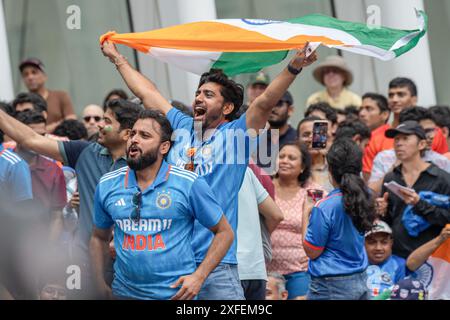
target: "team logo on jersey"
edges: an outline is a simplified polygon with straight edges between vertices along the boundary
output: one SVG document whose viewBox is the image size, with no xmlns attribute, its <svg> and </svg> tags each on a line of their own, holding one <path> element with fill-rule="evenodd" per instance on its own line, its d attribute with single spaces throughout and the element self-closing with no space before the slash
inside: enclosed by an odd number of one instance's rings
<svg viewBox="0 0 450 320">
<path fill-rule="evenodd" d="M 202 156 L 205 158 L 210 158 L 212 154 L 212 147 L 208 145 L 202 148 Z"/>
<path fill-rule="evenodd" d="M 190 158 L 194 157 L 195 153 L 196 155 L 197 149 L 198 148 L 190 147 L 192 148 L 187 148 L 186 152 L 186 156 Z"/>
<path fill-rule="evenodd" d="M 384 282 L 389 284 L 393 282 L 392 281 L 391 278 L 389 274 L 385 272 L 386 273 L 382 273 L 381 276 L 381 280 Z"/>
<path fill-rule="evenodd" d="M 170 192 L 169 192 L 161 191 L 163 192 L 159 192 L 156 200 L 156 204 L 158 208 L 162 209 L 166 209 L 170 207 L 172 201 L 170 196 Z"/>
</svg>

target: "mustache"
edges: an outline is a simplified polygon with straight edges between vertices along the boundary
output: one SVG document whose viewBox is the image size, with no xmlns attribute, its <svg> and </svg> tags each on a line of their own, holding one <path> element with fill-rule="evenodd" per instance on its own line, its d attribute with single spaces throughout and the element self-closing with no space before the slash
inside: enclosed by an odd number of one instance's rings
<svg viewBox="0 0 450 320">
<path fill-rule="evenodd" d="M 136 148 L 140 153 L 142 153 L 142 149 L 138 147 L 136 143 L 135 143 L 131 145 L 130 146 L 127 150 L 127 154 L 129 154 L 132 148 Z"/>
</svg>

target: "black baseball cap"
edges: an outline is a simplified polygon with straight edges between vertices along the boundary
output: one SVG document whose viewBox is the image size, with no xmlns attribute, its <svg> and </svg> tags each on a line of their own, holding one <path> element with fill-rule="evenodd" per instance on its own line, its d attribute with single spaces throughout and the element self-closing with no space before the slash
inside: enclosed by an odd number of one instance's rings
<svg viewBox="0 0 450 320">
<path fill-rule="evenodd" d="M 290 92 L 288 91 L 286 91 L 283 95 L 281 99 L 280 100 L 280 101 L 285 102 L 290 106 L 293 105 L 293 98 Z"/>
<path fill-rule="evenodd" d="M 411 135 L 415 135 L 420 138 L 418 139 L 425 140 L 426 138 L 426 134 L 424 130 L 417 121 L 415 121 L 410 120 L 402 123 L 395 128 L 388 129 L 385 133 L 386 138 L 393 138 L 399 134 Z"/>
<path fill-rule="evenodd" d="M 43 72 L 45 72 L 44 69 L 45 66 L 44 65 L 41 60 L 40 60 L 36 58 L 29 58 L 21 62 L 19 66 L 20 72 L 22 72 L 25 67 L 29 66 L 33 66 L 37 68 Z"/>
</svg>

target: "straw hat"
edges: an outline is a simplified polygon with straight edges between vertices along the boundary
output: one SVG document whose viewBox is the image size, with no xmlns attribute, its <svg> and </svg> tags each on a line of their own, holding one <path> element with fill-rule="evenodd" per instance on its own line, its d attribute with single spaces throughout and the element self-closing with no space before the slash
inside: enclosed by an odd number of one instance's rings
<svg viewBox="0 0 450 320">
<path fill-rule="evenodd" d="M 328 56 L 323 62 L 319 64 L 313 72 L 313 75 L 315 79 L 323 85 L 324 85 L 323 78 L 323 72 L 325 68 L 332 67 L 338 68 L 344 72 L 345 76 L 344 86 L 350 86 L 353 81 L 353 75 L 351 71 L 348 67 L 345 61 L 342 57 L 338 56 Z"/>
</svg>

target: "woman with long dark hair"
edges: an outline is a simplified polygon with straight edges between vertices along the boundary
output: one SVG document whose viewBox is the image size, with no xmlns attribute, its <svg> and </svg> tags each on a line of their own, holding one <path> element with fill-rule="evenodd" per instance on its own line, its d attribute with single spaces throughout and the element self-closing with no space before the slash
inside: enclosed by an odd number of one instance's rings
<svg viewBox="0 0 450 320">
<path fill-rule="evenodd" d="M 354 300 L 368 298 L 368 290 L 366 284 L 367 277 L 365 271 L 368 265 L 368 259 L 364 247 L 364 232 L 371 230 L 375 215 L 374 200 L 360 175 L 362 168 L 362 153 L 358 146 L 351 140 L 344 139 L 335 142 L 331 147 L 327 155 L 331 183 L 335 188 L 327 197 L 315 204 L 312 210 L 304 210 L 303 227 L 305 237 L 303 243 L 304 250 L 310 259 L 308 268 L 311 278 L 307 299 L 316 300 L 333 300 L 337 299 Z"/>
</svg>

